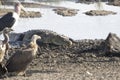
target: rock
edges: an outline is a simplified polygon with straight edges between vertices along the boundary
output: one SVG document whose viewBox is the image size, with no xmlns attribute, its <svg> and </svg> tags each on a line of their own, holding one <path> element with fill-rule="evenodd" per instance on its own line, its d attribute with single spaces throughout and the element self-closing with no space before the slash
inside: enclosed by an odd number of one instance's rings
<svg viewBox="0 0 120 80">
<path fill-rule="evenodd" d="M 68 16 L 75 16 L 79 10 L 75 9 L 62 8 L 57 8 L 52 10 L 56 12 L 55 13 L 59 14 L 57 15 Z"/>
<path fill-rule="evenodd" d="M 112 53 L 118 53 L 120 56 L 120 39 L 117 35 L 113 33 L 109 33 L 109 34 L 106 40 L 105 41 L 105 51 L 107 54 Z"/>
<path fill-rule="evenodd" d="M 93 16 L 103 16 L 111 14 L 113 15 L 118 13 L 110 11 L 102 10 L 92 10 L 85 12 L 86 15 Z"/>
</svg>

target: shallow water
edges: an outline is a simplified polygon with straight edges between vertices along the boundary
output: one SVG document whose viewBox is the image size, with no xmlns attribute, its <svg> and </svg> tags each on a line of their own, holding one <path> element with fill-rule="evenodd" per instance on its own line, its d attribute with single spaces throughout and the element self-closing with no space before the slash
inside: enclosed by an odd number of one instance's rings
<svg viewBox="0 0 120 80">
<path fill-rule="evenodd" d="M 51 5 L 63 6 L 66 7 L 70 8 L 79 9 L 79 13 L 75 16 L 71 17 L 65 17 L 58 15 L 53 12 L 51 8 L 30 8 L 26 10 L 30 10 L 39 11 L 42 13 L 42 17 L 40 18 L 29 18 L 27 19 L 23 18 L 19 19 L 19 21 L 17 25 L 15 26 L 14 27 L 15 32 L 22 32 L 27 31 L 33 29 L 47 29 L 52 30 L 60 34 L 63 34 L 74 39 L 102 39 L 100 38 L 104 39 L 106 38 L 109 32 L 115 33 L 119 35 L 120 35 L 120 30 L 119 32 L 120 26 L 120 22 L 119 24 L 120 18 L 119 19 L 120 13 L 120 8 L 118 7 L 113 6 L 105 5 L 105 3 L 102 4 L 102 8 L 106 10 L 109 10 L 117 12 L 117 15 L 99 16 L 88 16 L 84 14 L 83 13 L 90 10 L 97 9 L 96 6 L 96 4 L 91 4 L 89 5 L 85 4 L 77 3 L 66 1 L 62 1 L 57 4 L 51 3 Z"/>
</svg>

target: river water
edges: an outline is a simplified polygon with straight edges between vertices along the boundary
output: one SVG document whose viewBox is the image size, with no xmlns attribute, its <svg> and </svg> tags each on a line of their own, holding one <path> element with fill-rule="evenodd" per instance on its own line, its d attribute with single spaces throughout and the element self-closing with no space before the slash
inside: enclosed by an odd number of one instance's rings
<svg viewBox="0 0 120 80">
<path fill-rule="evenodd" d="M 42 13 L 42 17 L 40 18 L 23 18 L 19 19 L 19 21 L 17 25 L 15 26 L 14 27 L 15 32 L 23 32 L 34 29 L 46 29 L 54 31 L 60 34 L 61 34 L 65 35 L 74 39 L 105 39 L 107 36 L 109 32 L 115 33 L 119 35 L 120 35 L 120 17 L 120 9 L 119 7 L 106 5 L 105 3 L 102 3 L 102 8 L 105 10 L 110 10 L 118 13 L 117 14 L 117 15 L 99 16 L 88 16 L 84 14 L 83 13 L 90 10 L 97 9 L 96 4 L 92 4 L 88 5 L 86 4 L 76 3 L 69 1 L 62 1 L 58 3 L 50 3 L 50 5 L 59 6 L 61 6 L 75 9 L 79 9 L 78 15 L 70 17 L 65 17 L 55 14 L 53 10 L 52 12 L 52 8 L 29 8 L 25 9 L 28 10 L 40 11 Z M 48 2 L 47 4 L 49 4 Z"/>
</svg>

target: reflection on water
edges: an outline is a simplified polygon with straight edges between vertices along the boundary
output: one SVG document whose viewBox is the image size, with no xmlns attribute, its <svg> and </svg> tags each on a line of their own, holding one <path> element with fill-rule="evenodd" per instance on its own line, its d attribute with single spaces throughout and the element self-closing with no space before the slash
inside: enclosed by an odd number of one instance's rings
<svg viewBox="0 0 120 80">
<path fill-rule="evenodd" d="M 90 16 L 86 16 L 86 15 L 82 13 L 92 9 L 96 9 L 95 6 L 95 4 L 85 5 L 87 4 L 82 4 L 78 3 L 78 4 L 71 2 L 66 1 L 62 2 L 58 5 L 58 3 L 57 6 L 66 6 L 65 7 L 78 9 L 80 10 L 78 14 L 76 16 L 70 17 L 63 17 L 54 13 L 52 10 L 53 9 L 44 9 L 40 8 L 28 9 L 29 10 L 40 11 L 42 13 L 42 17 L 41 18 L 25 19 L 20 19 L 18 25 L 14 27 L 16 33 L 17 32 L 22 32 L 27 31 L 33 29 L 47 29 L 52 30 L 60 34 L 63 34 L 70 37 L 74 39 L 89 39 L 102 38 L 102 39 L 106 38 L 109 32 L 113 32 L 118 34 L 119 36 L 120 32 L 119 30 L 120 28 L 120 22 L 119 24 L 120 19 L 119 16 L 120 12 L 120 8 L 118 7 L 116 7 L 105 5 L 105 2 L 103 5 L 105 10 L 111 10 L 117 12 L 117 15 L 101 16 L 95 16 L 97 17 Z M 55 5 L 56 5 L 56 4 L 52 4 Z"/>
<path fill-rule="evenodd" d="M 103 6 L 101 0 L 98 0 L 98 2 L 96 2 L 96 6 L 97 10 L 103 10 Z"/>
</svg>

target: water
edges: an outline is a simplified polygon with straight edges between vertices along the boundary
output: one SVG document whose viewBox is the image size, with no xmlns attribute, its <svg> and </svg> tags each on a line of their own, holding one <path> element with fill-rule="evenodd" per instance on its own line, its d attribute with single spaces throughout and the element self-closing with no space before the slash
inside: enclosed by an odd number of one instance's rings
<svg viewBox="0 0 120 80">
<path fill-rule="evenodd" d="M 105 3 L 103 3 L 103 7 L 105 10 L 109 10 L 117 12 L 117 15 L 99 16 L 88 16 L 84 14 L 83 13 L 90 10 L 96 9 L 95 4 L 86 5 L 86 4 L 77 3 L 77 4 L 73 2 L 66 1 L 62 1 L 56 4 L 52 3 L 50 4 L 52 5 L 62 6 L 70 8 L 78 9 L 80 10 L 78 14 L 76 16 L 70 17 L 63 17 L 54 13 L 51 8 L 30 8 L 26 9 L 29 10 L 40 11 L 42 13 L 42 17 L 40 18 L 32 18 L 27 19 L 23 18 L 20 19 L 18 25 L 14 27 L 15 32 L 23 32 L 34 29 L 45 29 L 52 30 L 60 34 L 63 34 L 74 39 L 105 39 L 107 36 L 109 32 L 115 33 L 119 35 L 120 35 L 120 30 L 119 32 L 120 26 L 120 17 L 119 19 L 120 12 L 120 8 L 118 7 L 113 6 L 105 5 Z"/>
</svg>

